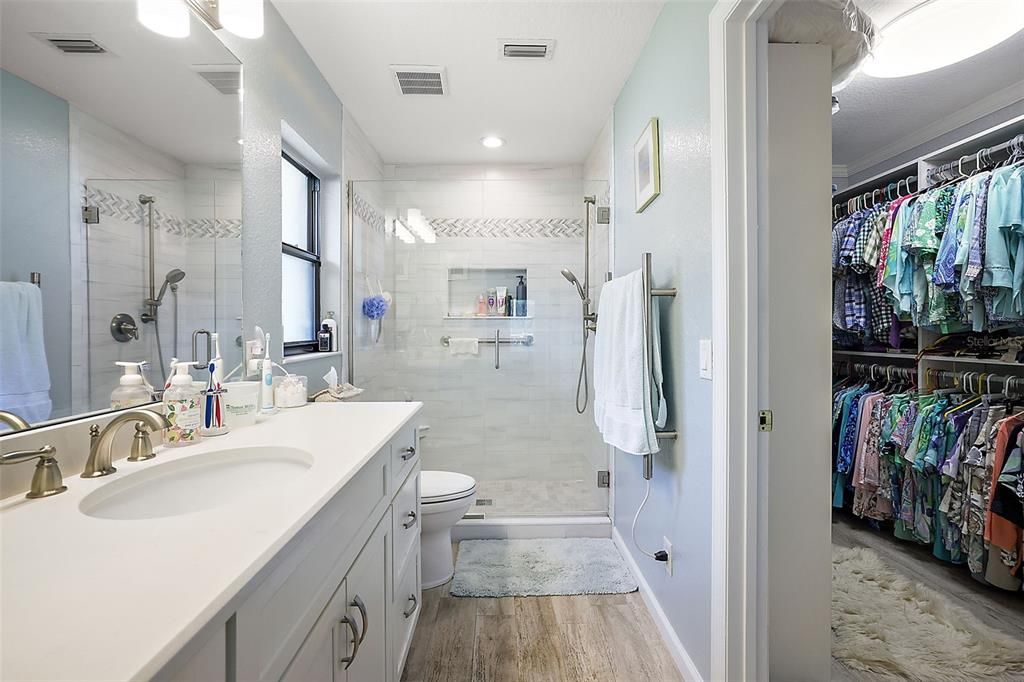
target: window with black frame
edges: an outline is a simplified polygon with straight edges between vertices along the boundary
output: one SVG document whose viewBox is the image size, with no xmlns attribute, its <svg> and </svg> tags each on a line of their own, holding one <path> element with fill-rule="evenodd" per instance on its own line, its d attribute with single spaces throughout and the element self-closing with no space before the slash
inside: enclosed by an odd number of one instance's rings
<svg viewBox="0 0 1024 682">
<path fill-rule="evenodd" d="M 317 351 L 320 302 L 320 270 L 321 266 L 320 247 L 319 201 L 320 180 L 312 172 L 287 153 L 282 153 L 282 312 L 284 356 Z"/>
</svg>

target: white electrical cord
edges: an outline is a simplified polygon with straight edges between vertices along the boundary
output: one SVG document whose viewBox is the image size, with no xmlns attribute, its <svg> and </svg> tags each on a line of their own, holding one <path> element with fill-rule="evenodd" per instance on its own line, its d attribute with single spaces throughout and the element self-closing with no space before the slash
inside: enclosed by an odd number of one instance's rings
<svg viewBox="0 0 1024 682">
<path fill-rule="evenodd" d="M 652 559 L 658 560 L 654 553 L 649 552 L 641 547 L 636 538 L 636 525 L 640 514 L 647 502 L 651 492 L 651 484 L 649 479 L 645 480 L 646 488 L 644 497 L 637 510 L 632 523 L 631 532 L 631 537 L 634 544 L 640 552 Z"/>
</svg>

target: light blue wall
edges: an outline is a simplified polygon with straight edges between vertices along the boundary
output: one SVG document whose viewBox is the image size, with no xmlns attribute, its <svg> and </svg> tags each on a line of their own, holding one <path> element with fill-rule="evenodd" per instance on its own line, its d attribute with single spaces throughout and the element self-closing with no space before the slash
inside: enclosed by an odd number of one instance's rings
<svg viewBox="0 0 1024 682">
<path fill-rule="evenodd" d="M 272 334 L 272 355 L 279 361 L 282 324 L 281 305 L 281 188 L 280 165 L 282 122 L 294 130 L 316 153 L 333 175 L 320 171 L 322 183 L 321 201 L 325 229 L 340 240 L 342 208 L 340 177 L 342 169 L 342 105 L 271 2 L 265 2 L 265 35 L 256 41 L 238 38 L 225 31 L 217 33 L 243 64 L 244 93 L 242 126 L 243 130 L 243 316 L 246 335 L 251 336 L 254 324 L 258 324 Z M 341 369 L 337 357 L 304 362 L 289 369 L 309 377 L 310 393 L 324 386 L 320 378 L 333 365 Z M 331 301 L 341 301 L 340 282 L 336 266 L 332 275 L 327 271 L 321 295 Z M 330 245 L 338 250 L 335 257 L 340 259 L 340 243 L 335 240 Z"/>
<path fill-rule="evenodd" d="M 626 542 L 686 650 L 704 678 L 710 671 L 711 555 L 711 382 L 699 379 L 699 339 L 711 337 L 711 210 L 708 16 L 713 2 L 667 2 L 614 108 L 615 194 L 615 274 L 621 275 L 639 268 L 643 251 L 652 251 L 655 286 L 676 286 L 680 293 L 673 301 L 662 301 L 662 343 L 670 421 L 680 434 L 678 442 L 664 441 L 656 461 L 651 497 L 638 525 L 638 539 L 648 550 L 660 548 L 663 535 L 674 546 L 674 576 L 667 576 L 664 566 L 640 554 L 629 540 L 630 524 L 644 491 L 640 458 L 616 452 L 615 473 L 615 526 Z M 651 117 L 659 117 L 661 141 L 661 195 L 641 214 L 634 213 L 632 146 Z"/>
<path fill-rule="evenodd" d="M 71 378 L 70 334 L 71 329 L 70 289 L 69 166 L 69 106 L 67 102 L 8 72 L 0 70 L 0 177 L 2 188 L 0 212 L 0 281 L 28 281 L 30 272 L 42 272 L 45 347 L 50 374 L 53 416 L 65 416 L 70 412 Z"/>
</svg>

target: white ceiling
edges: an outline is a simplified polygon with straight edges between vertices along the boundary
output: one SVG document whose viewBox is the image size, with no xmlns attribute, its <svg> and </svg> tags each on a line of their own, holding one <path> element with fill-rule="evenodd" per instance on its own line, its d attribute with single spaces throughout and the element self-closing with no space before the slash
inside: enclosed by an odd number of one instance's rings
<svg viewBox="0 0 1024 682">
<path fill-rule="evenodd" d="M 991 109 L 1010 104 L 1024 92 L 1024 30 L 1010 39 L 968 60 L 934 71 L 904 78 L 878 79 L 861 74 L 838 95 L 841 109 L 833 118 L 833 164 L 850 166 L 851 171 L 863 170 L 863 161 L 879 150 L 899 143 L 930 124 L 946 119 L 969 107 L 978 107 L 982 100 L 991 101 Z M 857 0 L 857 5 L 870 15 L 878 29 L 906 9 L 918 4 L 921 0 Z M 922 36 L 922 49 L 943 49 L 940 44 L 929 44 L 927 36 Z"/>
<path fill-rule="evenodd" d="M 406 2 L 273 0 L 281 14 L 386 163 L 583 163 L 643 46 L 662 5 L 661 1 L 613 2 Z M 392 81 L 390 64 L 422 64 L 446 66 L 450 94 L 443 96 L 401 96 Z M 499 59 L 500 39 L 555 39 L 552 60 L 514 61 Z M 508 142 L 499 150 L 484 149 L 478 141 L 485 135 L 498 135 Z"/>
<path fill-rule="evenodd" d="M 186 163 L 213 164 L 239 164 L 240 104 L 237 96 L 222 95 L 193 70 L 192 65 L 238 65 L 238 60 L 202 22 L 193 16 L 189 39 L 170 39 L 149 31 L 136 20 L 134 3 L 121 0 L 98 2 L 75 0 L 4 0 L 0 5 L 0 67 L 64 99 L 84 111 L 148 145 Z M 109 51 L 105 55 L 66 55 L 30 33 L 87 34 Z"/>
</svg>

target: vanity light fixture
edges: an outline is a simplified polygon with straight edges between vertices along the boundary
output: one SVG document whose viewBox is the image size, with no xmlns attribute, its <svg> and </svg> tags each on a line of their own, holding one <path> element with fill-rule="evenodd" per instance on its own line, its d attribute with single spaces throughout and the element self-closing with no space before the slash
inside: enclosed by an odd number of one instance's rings
<svg viewBox="0 0 1024 682">
<path fill-rule="evenodd" d="M 935 70 L 964 60 L 991 48 L 1024 29 L 1024 3 L 1020 0 L 925 0 L 896 17 L 881 29 L 875 48 L 862 64 L 861 69 L 867 75 L 879 78 L 891 78 L 908 76 Z"/>
<path fill-rule="evenodd" d="M 220 21 L 225 29 L 240 37 L 250 39 L 260 38 L 264 31 L 264 15 L 263 0 L 218 0 L 218 11 Z"/>
<path fill-rule="evenodd" d="M 494 136 L 488 136 L 482 137 L 480 141 L 483 146 L 487 148 L 497 148 L 501 147 L 505 144 L 505 140 L 500 137 Z"/>
<path fill-rule="evenodd" d="M 190 35 L 190 11 L 183 0 L 137 0 L 137 17 L 140 23 L 151 31 L 167 37 L 176 38 L 184 38 Z"/>
<path fill-rule="evenodd" d="M 264 30 L 264 13 L 263 0 L 136 0 L 138 20 L 145 26 L 156 33 L 169 37 L 182 38 L 189 36 L 192 11 L 213 30 L 225 29 L 239 37 L 251 39 L 262 37 Z"/>
</svg>

